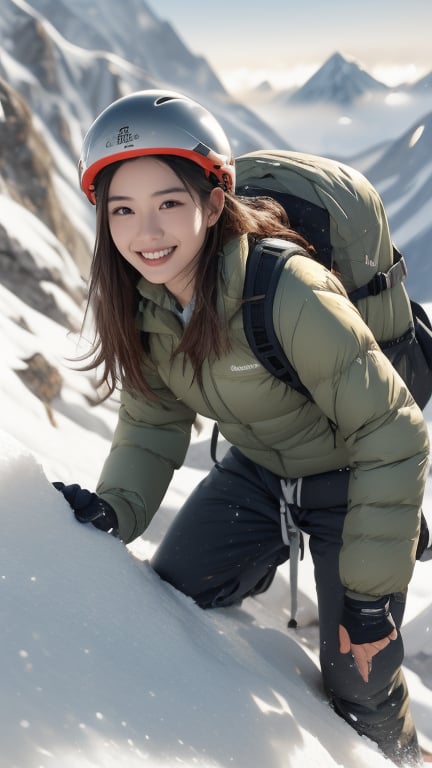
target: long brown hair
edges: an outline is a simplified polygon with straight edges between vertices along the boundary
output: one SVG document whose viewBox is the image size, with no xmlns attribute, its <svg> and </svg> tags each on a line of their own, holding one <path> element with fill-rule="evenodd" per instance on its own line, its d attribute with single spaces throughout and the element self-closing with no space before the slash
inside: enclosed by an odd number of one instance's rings
<svg viewBox="0 0 432 768">
<path fill-rule="evenodd" d="M 90 274 L 88 301 L 84 325 L 91 311 L 95 329 L 92 349 L 83 359 L 92 358 L 83 370 L 99 369 L 100 373 L 97 384 L 106 386 L 106 397 L 112 394 L 119 384 L 148 397 L 155 397 L 145 379 L 142 365 L 147 346 L 141 332 L 137 327 L 136 318 L 140 296 L 136 287 L 141 275 L 120 254 L 111 237 L 109 225 L 107 200 L 110 183 L 120 163 L 114 163 L 101 171 L 96 180 L 95 188 L 96 202 L 96 238 Z M 291 229 L 286 213 L 278 203 L 270 198 L 241 198 L 226 192 L 223 211 L 216 224 L 208 229 L 206 238 L 198 258 L 194 279 L 195 306 L 191 319 L 186 328 L 175 354 L 182 354 L 189 358 L 199 382 L 204 361 L 211 356 L 219 356 L 230 346 L 225 331 L 221 326 L 217 312 L 217 278 L 221 251 L 226 243 L 236 237 L 247 234 L 251 241 L 263 237 L 278 237 L 296 242 L 312 255 L 314 249 L 297 233 Z M 197 164 L 178 156 L 155 156 L 173 170 L 189 191 L 203 206 L 208 205 L 210 193 L 214 186 Z"/>
</svg>

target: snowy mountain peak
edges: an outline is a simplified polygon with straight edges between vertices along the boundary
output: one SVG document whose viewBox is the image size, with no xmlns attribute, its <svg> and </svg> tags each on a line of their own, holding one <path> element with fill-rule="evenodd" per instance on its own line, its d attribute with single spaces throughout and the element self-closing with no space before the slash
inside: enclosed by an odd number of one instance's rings
<svg viewBox="0 0 432 768">
<path fill-rule="evenodd" d="M 332 55 L 312 77 L 299 89 L 291 97 L 291 101 L 297 103 L 324 101 L 343 105 L 352 103 L 369 91 L 386 90 L 387 86 L 373 78 L 353 60 L 349 60 L 337 52 Z"/>
</svg>

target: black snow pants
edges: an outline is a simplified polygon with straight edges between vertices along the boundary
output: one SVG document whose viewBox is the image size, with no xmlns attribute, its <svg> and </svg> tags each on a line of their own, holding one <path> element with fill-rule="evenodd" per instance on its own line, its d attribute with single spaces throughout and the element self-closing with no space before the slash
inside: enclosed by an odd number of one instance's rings
<svg viewBox="0 0 432 768">
<path fill-rule="evenodd" d="M 270 585 L 278 566 L 289 558 L 289 546 L 283 542 L 281 530 L 281 479 L 247 459 L 236 448 L 231 448 L 192 493 L 176 516 L 151 561 L 151 565 L 162 578 L 206 608 L 232 605 L 251 595 L 261 592 Z M 399 766 L 417 766 L 422 764 L 415 729 L 410 712 L 408 693 L 402 670 L 403 646 L 400 635 L 374 658 L 372 672 L 366 685 L 361 678 L 350 654 L 340 654 L 338 632 L 344 592 L 339 576 L 338 564 L 342 530 L 346 509 L 346 498 L 339 504 L 334 504 L 335 494 L 329 486 L 328 500 L 321 489 L 314 502 L 308 501 L 308 508 L 298 505 L 298 498 L 289 505 L 292 518 L 299 529 L 307 533 L 313 562 L 317 594 L 320 634 L 320 661 L 324 688 L 335 711 L 357 731 L 375 741 L 386 756 Z M 405 595 L 396 594 L 391 597 L 391 613 L 398 629 L 401 625 L 405 604 Z M 305 498 L 313 499 L 313 479 L 303 481 Z"/>
</svg>

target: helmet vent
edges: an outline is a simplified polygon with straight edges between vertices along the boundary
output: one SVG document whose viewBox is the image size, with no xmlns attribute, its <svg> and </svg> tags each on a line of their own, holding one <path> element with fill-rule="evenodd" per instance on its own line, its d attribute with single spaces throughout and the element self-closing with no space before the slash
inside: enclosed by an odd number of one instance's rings
<svg viewBox="0 0 432 768">
<path fill-rule="evenodd" d="M 173 100 L 174 97 L 170 95 L 168 95 L 159 98 L 155 100 L 155 105 L 158 106 L 163 104 L 169 101 Z"/>
</svg>

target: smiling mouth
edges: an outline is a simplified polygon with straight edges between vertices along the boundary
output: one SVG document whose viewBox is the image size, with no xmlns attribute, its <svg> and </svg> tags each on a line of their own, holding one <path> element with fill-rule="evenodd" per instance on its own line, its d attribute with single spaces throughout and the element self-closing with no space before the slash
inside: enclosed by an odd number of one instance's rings
<svg viewBox="0 0 432 768">
<path fill-rule="evenodd" d="M 158 251 L 144 252 L 139 252 L 139 254 L 143 259 L 152 261 L 156 261 L 164 258 L 174 252 L 174 247 L 169 247 L 171 248 L 166 248 Z"/>
</svg>

